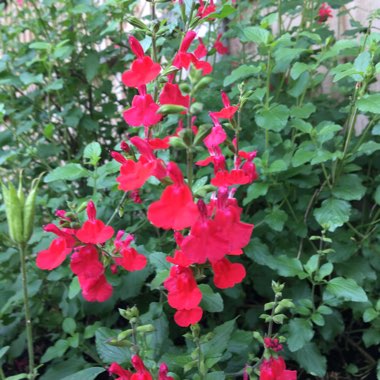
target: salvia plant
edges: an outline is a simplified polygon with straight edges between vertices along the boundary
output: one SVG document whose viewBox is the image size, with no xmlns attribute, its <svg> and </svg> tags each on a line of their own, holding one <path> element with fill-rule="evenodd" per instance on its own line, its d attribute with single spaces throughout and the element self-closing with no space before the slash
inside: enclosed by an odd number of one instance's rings
<svg viewBox="0 0 380 380">
<path fill-rule="evenodd" d="M 292 380 L 298 378 L 375 378 L 379 373 L 380 315 L 379 290 L 380 146 L 380 95 L 376 93 L 377 77 L 380 71 L 378 22 L 379 12 L 373 12 L 363 25 L 352 18 L 348 1 L 291 0 L 245 1 L 145 1 L 108 0 L 98 4 L 90 0 L 67 1 L 27 0 L 1 4 L 0 111 L 0 160 L 3 176 L 0 232 L 1 242 L 0 379 L 25 379 L 218 380 L 229 379 Z M 340 17 L 351 18 L 351 28 L 337 39 L 329 23 Z M 31 191 L 26 195 L 24 189 L 29 180 Z"/>
</svg>

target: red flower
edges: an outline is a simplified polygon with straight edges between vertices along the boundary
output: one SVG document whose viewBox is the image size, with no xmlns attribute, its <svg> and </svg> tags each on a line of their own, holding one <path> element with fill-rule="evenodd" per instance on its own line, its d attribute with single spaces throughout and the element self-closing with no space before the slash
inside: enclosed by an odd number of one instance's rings
<svg viewBox="0 0 380 380">
<path fill-rule="evenodd" d="M 104 273 L 104 268 L 103 264 L 99 261 L 98 252 L 94 245 L 87 245 L 82 247 L 75 251 L 73 255 L 71 256 L 70 267 L 74 274 L 84 277 L 93 277 L 97 278 Z"/>
<path fill-rule="evenodd" d="M 168 291 L 168 302 L 170 306 L 176 309 L 185 309 L 189 310 L 194 308 L 198 306 L 202 298 L 202 294 L 194 278 L 192 270 L 188 268 L 177 266 L 173 266 L 170 270 L 170 274 L 168 279 L 164 281 L 164 286 Z"/>
<path fill-rule="evenodd" d="M 129 87 L 133 87 L 137 88 L 150 82 L 156 78 L 159 74 L 161 70 L 161 66 L 157 63 L 153 62 L 151 58 L 145 55 L 141 45 L 140 45 L 139 41 L 132 36 L 129 37 L 129 42 L 132 50 L 137 57 L 137 59 L 133 61 L 130 70 L 124 72 L 122 76 L 122 80 L 125 85 Z"/>
<path fill-rule="evenodd" d="M 199 0 L 200 4 L 200 5 L 198 9 L 197 16 L 201 18 L 205 18 L 206 17 L 210 14 L 215 12 L 216 11 L 216 7 L 213 0 L 210 0 L 210 2 L 206 7 L 203 0 Z"/>
<path fill-rule="evenodd" d="M 201 319 L 203 314 L 203 312 L 202 308 L 198 306 L 192 309 L 186 310 L 177 310 L 177 311 L 174 316 L 174 319 L 177 324 L 178 325 L 182 327 L 187 327 L 193 324 L 194 324 L 198 323 Z"/>
<path fill-rule="evenodd" d="M 197 48 L 195 49 L 194 54 L 199 60 L 207 55 L 207 49 L 203 42 L 204 41 L 200 38 L 198 38 L 199 42 L 199 44 Z"/>
<path fill-rule="evenodd" d="M 124 241 L 121 240 L 124 234 L 124 231 L 119 231 L 115 240 L 116 252 L 120 253 L 122 257 L 120 258 L 115 258 L 115 263 L 121 266 L 125 269 L 129 271 L 134 271 L 141 270 L 146 267 L 147 262 L 147 258 L 143 255 L 138 253 L 134 248 L 130 247 L 130 243 L 134 240 L 132 235 L 127 235 Z"/>
<path fill-rule="evenodd" d="M 183 176 L 180 170 L 176 164 L 170 161 L 167 168 L 170 177 L 174 183 L 174 184 L 167 187 L 162 194 L 160 200 L 154 202 L 149 206 L 147 216 L 150 222 L 157 227 L 168 229 L 181 230 L 192 225 L 198 217 L 198 210 L 196 205 L 194 204 L 192 194 L 190 189 L 184 182 Z"/>
<path fill-rule="evenodd" d="M 96 220 L 96 209 L 94 203 L 90 200 L 87 205 L 87 209 L 88 221 L 85 222 L 81 228 L 77 231 L 76 236 L 81 242 L 86 243 L 97 244 L 101 244 L 107 241 L 113 236 L 114 232 L 113 228 L 104 224 L 101 220 Z"/>
<path fill-rule="evenodd" d="M 159 368 L 159 373 L 158 380 L 174 380 L 174 378 L 170 376 L 168 376 L 168 372 L 169 372 L 167 365 L 164 363 L 162 363 Z"/>
<path fill-rule="evenodd" d="M 173 66 L 174 66 L 180 69 L 182 68 L 189 69 L 190 63 L 193 63 L 194 67 L 199 70 L 202 70 L 203 75 L 209 74 L 212 70 L 212 66 L 208 62 L 204 61 L 200 61 L 193 53 L 188 53 L 187 51 L 189 48 L 191 43 L 194 39 L 196 37 L 196 33 L 190 29 L 186 34 L 182 42 L 179 50 L 174 58 L 173 62 Z"/>
<path fill-rule="evenodd" d="M 182 95 L 182 94 L 178 85 L 177 84 L 173 84 L 168 82 L 169 83 L 166 83 L 159 97 L 159 100 L 161 105 L 168 104 L 179 105 L 188 108 L 190 104 L 190 96 L 188 95 Z"/>
<path fill-rule="evenodd" d="M 287 370 L 286 367 L 285 360 L 281 357 L 275 358 L 272 357 L 268 360 L 264 360 L 260 368 L 260 380 L 297 380 L 297 371 Z"/>
<path fill-rule="evenodd" d="M 229 50 L 227 46 L 223 45 L 223 44 L 220 40 L 222 36 L 222 34 L 218 34 L 217 38 L 214 44 L 214 46 L 217 52 L 222 55 L 228 54 Z"/>
<path fill-rule="evenodd" d="M 216 146 L 220 145 L 221 144 L 226 140 L 227 136 L 227 135 L 220 123 L 217 123 L 212 129 L 211 133 L 204 139 L 204 143 L 209 150 Z"/>
<path fill-rule="evenodd" d="M 326 22 L 330 16 L 331 18 L 332 16 L 332 9 L 329 4 L 325 2 L 326 3 L 322 3 L 320 8 L 318 12 L 318 21 L 319 23 Z"/>
<path fill-rule="evenodd" d="M 212 263 L 212 268 L 214 272 L 214 282 L 215 286 L 221 289 L 231 288 L 236 284 L 241 282 L 244 278 L 246 274 L 246 271 L 243 265 L 239 263 L 233 263 L 229 262 L 225 257 L 222 260 Z"/>
<path fill-rule="evenodd" d="M 108 370 L 109 373 L 112 374 L 119 376 L 119 377 L 114 380 L 131 380 L 132 373 L 129 371 L 122 368 L 118 363 L 115 362 L 111 364 Z"/>
<path fill-rule="evenodd" d="M 132 375 L 131 380 L 153 380 L 152 376 L 146 368 L 142 360 L 138 355 L 134 355 L 131 359 L 132 364 L 135 369 L 136 369 L 137 373 Z"/>
<path fill-rule="evenodd" d="M 166 136 L 166 137 L 162 139 L 158 138 L 149 139 L 148 142 L 149 146 L 154 150 L 168 149 L 170 146 L 169 142 L 170 140 L 170 136 Z"/>
<path fill-rule="evenodd" d="M 131 126 L 143 126 L 148 127 L 156 124 L 161 121 L 162 115 L 157 112 L 159 105 L 155 103 L 151 95 L 146 93 L 145 87 L 139 87 L 139 95 L 135 95 L 132 101 L 132 107 L 124 111 L 123 115 L 125 122 Z"/>
<path fill-rule="evenodd" d="M 175 252 L 174 257 L 169 257 L 171 256 L 166 257 L 166 260 L 171 263 L 182 267 L 188 267 L 192 264 L 191 260 L 190 260 L 186 257 L 182 251 L 178 250 L 176 251 Z M 183 237 L 181 239 L 183 242 Z"/>
<path fill-rule="evenodd" d="M 215 176 L 211 181 L 211 184 L 218 187 L 237 185 L 241 185 L 250 183 L 250 177 L 241 169 L 234 169 L 230 172 L 226 171 L 228 170 L 218 171 Z"/>
<path fill-rule="evenodd" d="M 92 277 L 78 276 L 80 286 L 82 290 L 83 297 L 90 302 L 103 302 L 110 298 L 112 294 L 112 287 L 107 281 L 105 275 L 101 275 L 97 277 Z"/>
<path fill-rule="evenodd" d="M 211 115 L 217 118 L 226 119 L 231 119 L 238 110 L 240 106 L 231 106 L 230 101 L 226 93 L 222 92 L 221 94 L 223 103 L 224 104 L 224 108 L 218 112 L 210 112 L 210 117 Z"/>
<path fill-rule="evenodd" d="M 39 269 L 46 270 L 50 270 L 54 269 L 60 265 L 66 258 L 68 254 L 72 251 L 72 247 L 68 246 L 66 239 L 62 237 L 58 237 L 52 241 L 48 249 L 39 252 L 36 259 L 36 264 Z"/>
<path fill-rule="evenodd" d="M 283 347 L 279 342 L 279 339 L 277 338 L 273 338 L 265 337 L 264 339 L 264 343 L 266 348 L 269 348 L 276 352 L 282 351 Z"/>
</svg>

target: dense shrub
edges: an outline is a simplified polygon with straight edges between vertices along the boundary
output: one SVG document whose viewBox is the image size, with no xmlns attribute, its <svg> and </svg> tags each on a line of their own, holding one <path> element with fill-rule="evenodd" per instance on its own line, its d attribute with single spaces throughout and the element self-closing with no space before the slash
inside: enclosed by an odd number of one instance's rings
<svg viewBox="0 0 380 380">
<path fill-rule="evenodd" d="M 123 378 L 130 378 L 116 363 L 147 377 L 146 370 L 167 380 L 166 363 L 174 379 L 221 379 L 266 377 L 275 366 L 283 368 L 282 356 L 300 378 L 374 378 L 379 371 L 380 313 L 378 272 L 380 268 L 379 232 L 380 208 L 380 96 L 374 89 L 379 70 L 379 33 L 371 25 L 380 14 L 373 13 L 364 26 L 353 20 L 351 29 L 338 39 L 329 28 L 328 19 L 348 12 L 345 0 L 330 1 L 334 11 L 320 1 L 263 1 L 231 3 L 148 2 L 149 16 L 135 17 L 139 4 L 122 0 L 109 0 L 99 6 L 90 1 L 29 1 L 19 4 L 15 15 L 9 18 L 10 5 L 1 5 L 1 21 L 0 96 L 0 158 L 4 201 L 0 205 L 1 289 L 0 378 L 28 372 L 27 338 L 25 330 L 21 263 L 25 257 L 36 372 L 41 380 L 58 379 L 107 378 L 107 369 Z M 18 240 L 14 203 L 4 211 L 7 198 L 21 171 L 25 190 L 40 176 L 32 238 Z M 194 225 L 200 211 L 215 227 L 216 240 L 229 242 L 234 271 L 224 261 L 223 245 L 212 247 L 211 239 L 202 241 L 196 253 L 188 235 L 196 236 Z M 56 232 L 50 223 L 77 230 L 75 239 L 63 234 L 48 252 L 53 237 L 45 231 Z M 178 268 L 188 286 L 185 300 L 172 301 L 178 285 L 173 268 Z M 191 263 L 188 268 L 181 257 L 167 261 L 180 246 Z M 52 261 L 59 253 L 62 260 L 74 247 L 87 246 L 67 260 Z M 151 55 L 141 68 L 132 65 L 132 74 L 122 75 L 136 60 Z M 161 91 L 170 81 L 180 86 L 182 97 L 166 86 L 166 99 Z M 161 148 L 152 155 L 145 142 L 154 138 Z M 135 242 L 121 240 L 118 229 L 134 235 Z M 106 266 L 106 275 L 96 286 L 91 282 L 97 269 L 102 277 Z M 206 54 L 187 55 L 204 42 Z M 236 168 L 236 177 L 223 172 L 224 156 L 227 169 Z M 189 58 L 192 62 L 190 71 L 180 70 Z M 243 210 L 240 223 L 234 197 Z M 203 40 L 193 39 L 190 30 L 196 30 Z M 32 41 L 22 42 L 21 34 L 32 35 Z M 282 370 L 284 378 L 293 378 L 294 372 Z M 162 64 L 159 77 L 153 62 Z M 95 235 L 89 222 L 98 223 Z M 172 230 L 183 230 L 184 239 Z M 241 247 L 245 255 L 236 255 Z M 22 191 L 17 194 L 22 205 Z"/>
</svg>

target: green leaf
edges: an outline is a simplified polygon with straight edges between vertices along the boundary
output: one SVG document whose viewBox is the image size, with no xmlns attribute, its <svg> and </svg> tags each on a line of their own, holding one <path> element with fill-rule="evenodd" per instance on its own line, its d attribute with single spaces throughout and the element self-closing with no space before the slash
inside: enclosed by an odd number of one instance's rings
<svg viewBox="0 0 380 380">
<path fill-rule="evenodd" d="M 287 342 L 289 350 L 292 352 L 298 351 L 300 349 L 308 342 L 312 339 L 314 335 L 314 331 L 312 325 L 312 324 L 309 320 L 301 318 L 294 318 L 289 321 L 289 327 L 288 338 Z"/>
<path fill-rule="evenodd" d="M 92 380 L 96 378 L 99 374 L 105 372 L 105 369 L 101 367 L 91 367 L 78 372 L 69 376 L 63 378 L 62 380 Z"/>
<path fill-rule="evenodd" d="M 361 81 L 364 77 L 369 66 L 370 66 L 371 62 L 371 55 L 369 51 L 364 51 L 357 56 L 354 62 L 354 68 L 362 75 L 354 75 L 353 78 L 357 81 Z"/>
<path fill-rule="evenodd" d="M 286 212 L 278 208 L 275 208 L 271 210 L 271 211 L 264 219 L 264 220 L 268 225 L 271 228 L 276 231 L 281 232 L 283 229 L 284 225 L 288 218 L 288 216 Z"/>
<path fill-rule="evenodd" d="M 328 276 L 332 273 L 333 269 L 333 264 L 329 262 L 324 264 L 318 269 L 316 277 L 317 280 L 320 281 L 327 276 Z"/>
<path fill-rule="evenodd" d="M 76 295 L 78 295 L 81 289 L 79 283 L 78 277 L 76 275 L 72 280 L 69 287 L 68 297 L 69 299 L 73 299 Z"/>
<path fill-rule="evenodd" d="M 369 308 L 365 310 L 363 314 L 363 321 L 367 323 L 372 321 L 379 317 L 379 312 L 372 308 Z"/>
<path fill-rule="evenodd" d="M 224 307 L 223 300 L 220 294 L 218 293 L 214 293 L 214 292 L 210 286 L 205 284 L 202 284 L 198 286 L 202 293 L 202 300 L 200 306 L 205 310 L 212 313 L 213 312 L 219 312 L 223 311 Z"/>
<path fill-rule="evenodd" d="M 100 159 L 102 150 L 101 145 L 97 142 L 92 142 L 86 146 L 84 150 L 83 157 L 84 158 L 89 160 L 91 165 L 96 166 L 98 162 Z"/>
<path fill-rule="evenodd" d="M 315 155 L 315 151 L 311 150 L 306 150 L 302 148 L 301 148 L 297 150 L 294 155 L 291 162 L 292 162 L 293 167 L 297 167 L 309 162 L 313 159 Z"/>
<path fill-rule="evenodd" d="M 0 351 L 0 361 L 8 351 L 10 347 L 11 346 L 5 346 L 1 348 Z"/>
<path fill-rule="evenodd" d="M 89 83 L 94 79 L 97 74 L 99 70 L 100 64 L 99 54 L 95 52 L 90 52 L 85 59 L 84 64 L 84 69 L 86 78 Z"/>
<path fill-rule="evenodd" d="M 299 78 L 304 72 L 308 71 L 310 67 L 306 64 L 301 62 L 296 62 L 293 66 L 290 72 L 291 78 L 295 80 Z"/>
<path fill-rule="evenodd" d="M 295 118 L 306 119 L 310 117 L 310 115 L 316 111 L 316 109 L 315 105 L 311 103 L 308 103 L 301 106 L 292 106 L 290 110 L 290 116 Z"/>
<path fill-rule="evenodd" d="M 214 358 L 215 357 L 221 356 L 223 352 L 227 349 L 230 338 L 235 326 L 235 320 L 231 320 L 215 328 L 213 332 L 213 338 L 207 342 L 202 345 L 202 352 L 206 358 L 210 357 Z"/>
<path fill-rule="evenodd" d="M 325 357 L 321 354 L 316 344 L 309 342 L 303 346 L 303 348 L 294 353 L 296 359 L 300 366 L 306 370 L 310 374 L 314 376 L 323 377 L 326 373 L 326 365 L 327 361 Z"/>
<path fill-rule="evenodd" d="M 307 133 L 311 133 L 313 129 L 312 125 L 311 124 L 300 119 L 295 119 L 291 121 L 291 126 L 302 132 Z"/>
<path fill-rule="evenodd" d="M 66 317 L 68 318 L 65 318 L 62 324 L 62 329 L 68 334 L 73 335 L 76 329 L 76 323 L 74 319 L 70 317 Z"/>
<path fill-rule="evenodd" d="M 59 339 L 54 345 L 54 346 L 49 347 L 42 357 L 41 358 L 41 363 L 45 363 L 52 360 L 56 358 L 62 357 L 66 351 L 69 347 L 69 343 L 65 340 L 63 339 Z"/>
<path fill-rule="evenodd" d="M 377 204 L 380 205 L 380 185 L 378 186 L 377 187 L 374 195 L 374 199 Z"/>
<path fill-rule="evenodd" d="M 311 315 L 311 318 L 314 324 L 316 324 L 318 326 L 324 326 L 325 322 L 325 320 L 323 316 L 319 313 L 316 312 Z"/>
<path fill-rule="evenodd" d="M 19 77 L 22 83 L 26 85 L 34 84 L 38 83 L 42 84 L 44 83 L 43 76 L 42 74 L 35 75 L 27 72 L 23 72 Z"/>
<path fill-rule="evenodd" d="M 87 177 L 89 172 L 79 164 L 69 163 L 64 166 L 55 168 L 55 169 L 45 176 L 44 181 L 46 183 L 48 183 L 60 180 L 64 180 L 71 181 L 76 180 L 80 178 Z"/>
<path fill-rule="evenodd" d="M 330 122 L 321 122 L 317 127 L 317 140 L 322 144 L 327 141 L 331 140 L 337 132 L 341 130 L 342 128 L 341 126 Z"/>
<path fill-rule="evenodd" d="M 238 81 L 240 81 L 260 72 L 261 70 L 260 66 L 250 65 L 243 65 L 241 66 L 240 66 L 236 69 L 232 71 L 230 75 L 228 75 L 224 80 L 224 84 L 223 82 L 224 87 L 226 87 Z"/>
<path fill-rule="evenodd" d="M 358 109 L 362 112 L 368 112 L 378 114 L 380 114 L 380 94 L 372 94 L 370 95 L 365 95 L 360 99 L 357 101 L 357 105 Z"/>
<path fill-rule="evenodd" d="M 225 379 L 225 375 L 224 372 L 220 371 L 218 371 L 216 372 L 209 373 L 205 376 L 205 380 L 223 380 Z"/>
<path fill-rule="evenodd" d="M 251 202 L 253 200 L 265 195 L 267 193 L 269 186 L 267 183 L 261 182 L 255 182 L 249 186 L 247 192 L 247 196 L 244 198 L 243 203 L 244 206 Z"/>
<path fill-rule="evenodd" d="M 271 130 L 276 132 L 280 132 L 287 124 L 290 113 L 289 109 L 284 105 L 274 104 L 268 109 L 264 108 L 257 112 L 255 118 L 256 122 L 258 126 L 267 130 Z"/>
<path fill-rule="evenodd" d="M 366 189 L 361 182 L 361 178 L 356 174 L 347 174 L 340 177 L 332 190 L 332 194 L 337 198 L 343 199 L 348 201 L 355 200 L 360 200 L 365 195 Z"/>
<path fill-rule="evenodd" d="M 104 327 L 102 327 L 97 330 L 95 335 L 96 339 L 96 349 L 101 360 L 108 364 L 115 362 L 121 363 L 129 361 L 131 355 L 129 349 L 126 347 L 118 347 L 112 346 L 107 343 L 108 340 L 117 336 L 118 332 L 112 330 Z"/>
<path fill-rule="evenodd" d="M 338 277 L 329 281 L 327 285 L 326 290 L 331 294 L 342 300 L 346 301 L 357 302 L 364 302 L 368 301 L 368 297 L 362 288 L 352 279 L 346 279 L 342 277 Z"/>
<path fill-rule="evenodd" d="M 325 229 L 333 233 L 337 228 L 341 226 L 349 220 L 351 208 L 350 204 L 346 201 L 333 198 L 330 198 L 323 201 L 321 208 L 315 208 L 313 214 L 319 224 Z"/>
<path fill-rule="evenodd" d="M 317 254 L 313 255 L 312 255 L 304 266 L 305 269 L 307 273 L 311 274 L 315 272 L 317 270 L 319 262 L 319 255 Z"/>
<path fill-rule="evenodd" d="M 35 49 L 38 50 L 49 50 L 51 45 L 50 43 L 41 41 L 37 41 L 30 44 L 29 43 L 29 48 Z"/>
<path fill-rule="evenodd" d="M 252 27 L 248 27 L 244 28 L 244 38 L 243 42 L 253 42 L 259 45 L 263 44 L 265 45 L 269 42 L 270 32 L 267 30 L 258 26 L 250 26 Z"/>
<path fill-rule="evenodd" d="M 225 4 L 219 12 L 215 12 L 207 16 L 207 18 L 213 18 L 222 19 L 227 17 L 235 12 L 236 12 L 236 8 L 229 4 Z"/>
<path fill-rule="evenodd" d="M 358 155 L 370 155 L 376 151 L 380 150 L 380 143 L 378 143 L 374 141 L 368 141 L 360 146 L 358 150 Z"/>
</svg>

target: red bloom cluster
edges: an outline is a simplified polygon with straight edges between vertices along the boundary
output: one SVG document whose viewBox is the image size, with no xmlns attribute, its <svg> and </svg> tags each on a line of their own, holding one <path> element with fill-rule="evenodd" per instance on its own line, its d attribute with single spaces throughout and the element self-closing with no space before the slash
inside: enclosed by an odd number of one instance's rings
<svg viewBox="0 0 380 380">
<path fill-rule="evenodd" d="M 115 380 L 153 380 L 153 376 L 151 374 L 146 368 L 142 360 L 138 355 L 134 355 L 131 359 L 132 365 L 136 371 L 135 373 L 124 369 L 116 362 L 112 363 L 108 369 L 109 374 L 118 376 Z M 157 380 L 174 380 L 172 376 L 168 376 L 168 366 L 163 362 L 160 366 Z"/>
<path fill-rule="evenodd" d="M 325 2 L 326 3 L 322 3 L 319 9 L 318 14 L 318 22 L 321 23 L 325 22 L 329 19 L 328 18 L 332 17 L 332 9 L 329 4 Z"/>
<path fill-rule="evenodd" d="M 264 339 L 264 343 L 265 347 L 271 349 L 276 352 L 282 351 L 283 347 L 279 342 L 279 339 L 277 338 L 273 338 L 265 337 Z"/>
<path fill-rule="evenodd" d="M 297 380 L 297 372 L 292 370 L 287 370 L 285 362 L 282 357 L 275 358 L 272 356 L 269 360 L 264 360 L 260 367 L 260 380 Z"/>
<path fill-rule="evenodd" d="M 223 43 L 219 40 L 221 40 L 222 34 L 220 34 L 222 33 L 218 34 L 217 38 L 214 44 L 214 47 L 219 54 L 224 55 L 229 53 L 229 50 L 227 46 L 223 45 Z"/>
<path fill-rule="evenodd" d="M 104 254 L 103 245 L 113 237 L 114 233 L 114 228 L 106 225 L 100 220 L 96 218 L 96 209 L 94 204 L 91 200 L 87 205 L 87 212 L 88 220 L 76 228 L 59 228 L 53 224 L 49 224 L 43 228 L 46 232 L 52 232 L 58 236 L 52 242 L 47 250 L 40 251 L 37 255 L 36 264 L 38 268 L 45 270 L 51 270 L 61 265 L 68 255 L 73 252 L 70 261 L 70 267 L 72 271 L 78 278 L 82 291 L 83 297 L 88 301 L 94 301 L 103 302 L 112 296 L 112 287 L 107 281 L 105 274 L 105 268 L 101 260 Z M 114 257 L 113 257 L 115 264 L 121 266 L 130 271 L 140 270 L 144 268 L 146 264 L 146 258 L 142 255 L 138 254 L 137 251 L 129 246 L 134 237 L 128 236 L 125 241 L 120 241 L 124 231 L 119 231 L 115 242 Z M 72 222 L 63 210 L 58 210 L 56 214 L 60 219 L 63 226 L 68 223 Z"/>
</svg>

